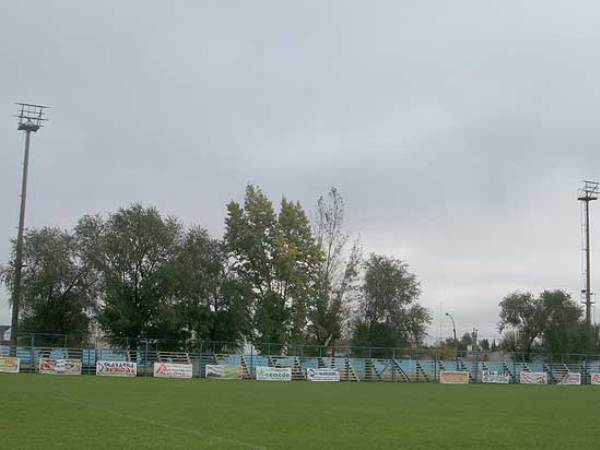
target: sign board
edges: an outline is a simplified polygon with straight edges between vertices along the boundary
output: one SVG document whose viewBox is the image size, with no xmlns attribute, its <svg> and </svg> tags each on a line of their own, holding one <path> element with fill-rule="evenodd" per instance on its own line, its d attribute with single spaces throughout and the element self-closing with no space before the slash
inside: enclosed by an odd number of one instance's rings
<svg viewBox="0 0 600 450">
<path fill-rule="evenodd" d="M 593 385 L 600 385 L 600 373 L 591 373 L 590 376 L 590 383 Z"/>
<path fill-rule="evenodd" d="M 233 365 L 205 365 L 205 378 L 217 379 L 236 380 L 242 379 L 242 370 L 241 366 Z"/>
<path fill-rule="evenodd" d="M 137 376 L 137 365 L 135 362 L 119 361 L 96 361 L 96 375 L 101 376 L 135 377 Z"/>
<path fill-rule="evenodd" d="M 193 371 L 192 364 L 173 363 L 155 362 L 154 365 L 154 377 L 161 378 L 191 379 L 193 375 Z"/>
<path fill-rule="evenodd" d="M 439 382 L 442 384 L 469 384 L 469 372 L 465 371 L 440 371 L 439 378 Z"/>
<path fill-rule="evenodd" d="M 262 366 L 258 366 L 256 369 L 256 379 L 260 381 L 291 381 L 292 377 L 291 368 L 288 367 L 286 368 L 268 367 Z"/>
<path fill-rule="evenodd" d="M 82 364 L 81 360 L 75 359 L 61 359 L 41 358 L 39 361 L 39 374 L 60 375 L 81 375 Z"/>
<path fill-rule="evenodd" d="M 547 384 L 547 372 L 532 372 L 520 371 L 520 377 L 519 382 L 522 384 Z"/>
<path fill-rule="evenodd" d="M 558 384 L 565 385 L 580 385 L 581 383 L 581 374 L 578 372 L 568 372 L 559 382 Z"/>
<path fill-rule="evenodd" d="M 338 369 L 328 368 L 307 368 L 306 371 L 307 379 L 313 382 L 340 382 L 340 375 Z"/>
<path fill-rule="evenodd" d="M 495 371 L 482 371 L 482 382 L 488 384 L 507 384 L 510 382 L 509 377 L 506 373 L 502 373 Z"/>
<path fill-rule="evenodd" d="M 20 365 L 20 359 L 15 357 L 0 357 L 0 373 L 19 373 Z"/>
</svg>

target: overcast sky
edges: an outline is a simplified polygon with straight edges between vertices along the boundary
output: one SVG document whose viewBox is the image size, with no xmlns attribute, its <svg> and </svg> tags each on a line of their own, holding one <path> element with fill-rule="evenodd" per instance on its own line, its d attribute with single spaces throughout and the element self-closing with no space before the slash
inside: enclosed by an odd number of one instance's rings
<svg viewBox="0 0 600 450">
<path fill-rule="evenodd" d="M 452 328 L 443 311 L 454 313 L 459 333 L 477 326 L 483 335 L 495 335 L 499 300 L 511 290 L 566 289 L 578 299 L 582 283 L 580 206 L 575 194 L 583 178 L 600 179 L 598 110 L 600 106 L 600 7 L 596 1 L 445 1 L 243 1 L 101 2 L 95 1 L 5 1 L 0 8 L 0 127 L 2 158 L 0 169 L 0 261 L 8 260 L 10 238 L 16 235 L 23 137 L 16 129 L 14 101 L 52 105 L 49 124 L 33 137 L 27 219 L 28 228 L 52 225 L 71 228 L 83 213 L 107 213 L 136 200 L 205 227 L 215 236 L 222 236 L 226 201 L 241 198 L 246 183 L 257 184 L 276 201 L 284 194 L 311 209 L 319 195 L 336 185 L 346 199 L 348 231 L 360 235 L 366 252 L 379 252 L 406 260 L 423 284 L 422 301 L 436 316 L 429 334 L 449 336 Z M 11 321 L 5 293 L 0 300 L 0 324 Z M 592 227 L 592 240 L 599 243 L 591 256 L 600 264 L 600 226 Z M 592 221 L 600 224 L 600 205 L 592 205 Z M 593 283 L 600 286 L 600 269 L 593 269 Z"/>
</svg>

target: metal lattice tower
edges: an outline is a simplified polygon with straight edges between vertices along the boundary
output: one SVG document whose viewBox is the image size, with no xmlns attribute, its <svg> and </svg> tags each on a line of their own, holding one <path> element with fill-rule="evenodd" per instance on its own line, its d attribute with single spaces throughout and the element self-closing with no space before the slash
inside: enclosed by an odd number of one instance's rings
<svg viewBox="0 0 600 450">
<path fill-rule="evenodd" d="M 586 323 L 591 326 L 591 307 L 592 303 L 591 280 L 590 265 L 591 267 L 590 256 L 590 229 L 589 206 L 590 202 L 598 199 L 598 195 L 600 191 L 599 182 L 584 180 L 584 186 L 578 190 L 578 201 L 582 202 L 584 206 L 583 226 L 584 236 L 583 250 L 585 255 L 584 275 L 585 277 L 585 288 L 581 291 L 584 295 L 584 299 L 586 310 Z"/>
<path fill-rule="evenodd" d="M 13 287 L 12 298 L 11 344 L 11 354 L 16 357 L 19 329 L 19 312 L 21 300 L 22 288 L 21 284 L 23 260 L 23 245 L 25 218 L 26 200 L 29 157 L 30 137 L 32 132 L 37 132 L 46 120 L 45 111 L 48 107 L 39 105 L 21 103 L 17 103 L 19 108 L 16 116 L 18 120 L 18 130 L 25 132 L 25 140 L 22 181 L 20 211 L 19 217 L 18 232 L 15 251 Z"/>
</svg>

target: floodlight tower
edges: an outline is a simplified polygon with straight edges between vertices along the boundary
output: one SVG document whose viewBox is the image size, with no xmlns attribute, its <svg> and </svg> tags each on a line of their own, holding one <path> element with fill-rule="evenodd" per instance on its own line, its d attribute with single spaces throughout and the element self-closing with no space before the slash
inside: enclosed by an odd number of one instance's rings
<svg viewBox="0 0 600 450">
<path fill-rule="evenodd" d="M 599 183 L 594 181 L 584 180 L 584 186 L 578 190 L 578 201 L 583 202 L 584 206 L 583 228 L 584 232 L 585 274 L 585 288 L 583 292 L 585 295 L 586 317 L 586 323 L 591 326 L 591 295 L 592 297 L 591 288 L 590 259 L 590 230 L 589 207 L 590 202 L 598 199 L 599 189 Z"/>
<path fill-rule="evenodd" d="M 18 233 L 15 252 L 12 303 L 11 346 L 11 354 L 16 356 L 19 327 L 18 320 L 22 289 L 21 283 L 22 271 L 23 247 L 25 216 L 28 172 L 30 139 L 31 133 L 36 132 L 42 127 L 42 123 L 47 120 L 45 116 L 45 110 L 49 107 L 38 105 L 22 103 L 17 103 L 19 108 L 16 116 L 18 119 L 18 131 L 25 131 L 25 139 L 22 180 L 20 209 L 18 229 Z"/>
</svg>

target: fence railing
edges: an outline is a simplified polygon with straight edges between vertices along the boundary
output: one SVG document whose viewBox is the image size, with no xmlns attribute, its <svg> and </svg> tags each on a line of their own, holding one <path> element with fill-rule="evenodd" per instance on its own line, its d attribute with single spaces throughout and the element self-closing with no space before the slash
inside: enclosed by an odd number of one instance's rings
<svg viewBox="0 0 600 450">
<path fill-rule="evenodd" d="M 235 342 L 188 342 L 185 348 L 174 349 L 162 340 L 135 340 L 135 347 L 116 346 L 100 338 L 82 345 L 70 346 L 68 337 L 52 335 L 33 334 L 21 337 L 17 350 L 22 372 L 36 372 L 42 359 L 70 359 L 81 360 L 82 374 L 95 374 L 97 361 L 119 361 L 136 362 L 137 376 L 152 376 L 154 362 L 186 362 L 192 366 L 194 376 L 203 377 L 208 364 L 242 366 L 247 378 L 254 378 L 257 366 L 290 367 L 296 379 L 304 379 L 306 370 L 313 368 L 337 368 L 343 381 L 381 381 L 434 382 L 439 381 L 441 371 L 456 371 L 467 372 L 471 382 L 481 382 L 484 372 L 500 373 L 517 383 L 521 373 L 546 373 L 550 383 L 560 383 L 568 374 L 579 373 L 584 384 L 589 383 L 593 374 L 600 374 L 600 355 L 584 354 L 566 354 L 554 355 L 534 353 L 490 352 L 464 352 L 423 348 L 402 348 L 298 345 L 263 344 L 257 345 Z M 0 356 L 7 356 L 12 352 L 9 345 L 0 345 Z"/>
</svg>

